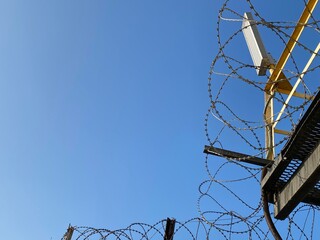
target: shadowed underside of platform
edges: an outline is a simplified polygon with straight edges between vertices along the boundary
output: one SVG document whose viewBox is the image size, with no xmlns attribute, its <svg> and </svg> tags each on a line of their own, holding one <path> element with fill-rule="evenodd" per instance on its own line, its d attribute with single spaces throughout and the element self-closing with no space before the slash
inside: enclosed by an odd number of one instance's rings
<svg viewBox="0 0 320 240">
<path fill-rule="evenodd" d="M 320 148 L 319 144 L 320 136 L 320 93 L 318 93 L 312 102 L 304 115 L 296 127 L 291 137 L 286 144 L 272 166 L 268 171 L 262 182 L 262 188 L 265 189 L 269 196 L 269 202 L 275 203 L 275 217 L 281 219 L 286 218 L 295 207 L 301 202 L 309 203 L 316 205 L 320 205 Z"/>
</svg>

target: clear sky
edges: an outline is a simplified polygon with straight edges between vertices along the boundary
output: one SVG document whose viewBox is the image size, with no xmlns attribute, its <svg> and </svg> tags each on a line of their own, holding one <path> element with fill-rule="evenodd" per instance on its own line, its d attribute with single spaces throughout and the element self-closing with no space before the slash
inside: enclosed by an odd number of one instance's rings
<svg viewBox="0 0 320 240">
<path fill-rule="evenodd" d="M 167 217 L 174 217 L 182 221 L 197 216 L 196 202 L 198 197 L 198 185 L 206 176 L 203 165 L 203 147 L 206 143 L 203 124 L 209 101 L 207 91 L 207 78 L 211 61 L 217 52 L 215 27 L 218 10 L 222 1 L 172 0 L 153 1 L 147 0 L 46 0 L 1 0 L 0 5 L 0 138 L 1 178 L 0 199 L 1 212 L 0 225 L 2 239 L 60 239 L 69 224 L 113 229 L 124 227 L 134 222 L 153 223 Z"/>
<path fill-rule="evenodd" d="M 0 8 L 0 104 L 1 116 L 0 125 L 1 165 L 0 169 L 1 239 L 60 239 L 69 224 L 111 228 L 124 227 L 134 222 L 145 222 L 152 223 L 167 217 L 187 219 L 196 215 L 197 186 L 203 177 L 202 151 L 205 140 L 203 125 L 203 117 L 207 107 L 207 76 L 213 50 L 214 32 L 213 1 L 165 1 L 73 0 L 67 1 L 12 0 L 1 1 Z"/>
</svg>

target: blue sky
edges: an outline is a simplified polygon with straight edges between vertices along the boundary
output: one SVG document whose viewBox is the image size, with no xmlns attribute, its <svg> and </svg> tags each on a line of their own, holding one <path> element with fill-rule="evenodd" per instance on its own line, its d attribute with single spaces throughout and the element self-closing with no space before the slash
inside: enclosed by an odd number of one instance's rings
<svg viewBox="0 0 320 240">
<path fill-rule="evenodd" d="M 168 216 L 184 220 L 197 216 L 196 202 L 198 197 L 198 185 L 205 177 L 202 149 L 206 142 L 203 124 L 208 105 L 207 80 L 210 63 L 217 51 L 215 27 L 220 1 L 172 0 L 155 1 L 101 0 L 40 1 L 4 0 L 0 2 L 0 108 L 1 112 L 0 127 L 1 164 L 0 175 L 1 234 L 3 239 L 60 239 L 69 224 L 113 229 L 123 227 L 135 222 L 153 223 Z"/>
<path fill-rule="evenodd" d="M 197 186 L 203 177 L 202 150 L 205 140 L 203 129 L 203 117 L 207 107 L 207 75 L 213 49 L 213 2 L 181 1 L 84 1 L 13 1 L 1 1 L 0 28 L 0 65 L 0 107 L 2 114 L 0 128 L 1 158 L 2 166 L 0 172 L 2 186 L 0 192 L 2 238 L 8 239 L 60 239 L 69 224 L 111 228 L 123 227 L 133 222 L 145 222 L 152 223 L 167 217 L 187 219 L 196 215 Z"/>
</svg>

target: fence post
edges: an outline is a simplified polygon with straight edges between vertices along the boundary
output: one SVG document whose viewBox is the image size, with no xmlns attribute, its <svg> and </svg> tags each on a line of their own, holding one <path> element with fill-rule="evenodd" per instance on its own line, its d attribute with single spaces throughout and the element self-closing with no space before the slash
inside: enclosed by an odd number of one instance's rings
<svg viewBox="0 0 320 240">
<path fill-rule="evenodd" d="M 165 231 L 164 240 L 173 240 L 173 238 L 175 227 L 175 221 L 176 221 L 173 217 L 172 219 L 168 218 L 167 217 L 166 223 L 166 227 Z"/>
</svg>

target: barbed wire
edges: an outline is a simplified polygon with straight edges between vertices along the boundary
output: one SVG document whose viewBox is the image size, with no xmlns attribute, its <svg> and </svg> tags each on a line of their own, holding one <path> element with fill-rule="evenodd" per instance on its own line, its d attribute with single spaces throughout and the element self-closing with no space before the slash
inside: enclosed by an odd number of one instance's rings
<svg viewBox="0 0 320 240">
<path fill-rule="evenodd" d="M 304 24 L 291 19 L 287 21 L 271 20 L 264 18 L 257 7 L 254 0 L 224 0 L 218 14 L 216 25 L 216 33 L 218 50 L 210 66 L 208 81 L 209 106 L 204 119 L 204 130 L 209 146 L 225 149 L 245 149 L 247 156 L 239 158 L 231 158 L 223 155 L 214 157 L 206 153 L 204 162 L 207 178 L 199 186 L 199 197 L 197 203 L 199 216 L 183 222 L 175 220 L 176 226 L 173 235 L 174 239 L 188 239 L 192 240 L 203 239 L 275 239 L 264 215 L 263 194 L 260 188 L 260 177 L 264 168 L 246 164 L 241 161 L 251 158 L 258 157 L 263 158 L 271 148 L 264 145 L 265 140 L 264 131 L 268 124 L 278 124 L 287 129 L 289 135 L 277 136 L 272 146 L 275 150 L 280 149 L 290 137 L 296 126 L 308 107 L 312 99 L 319 91 L 319 84 L 315 82 L 314 77 L 319 77 L 319 62 L 313 64 L 307 71 L 303 71 L 300 63 L 314 53 L 318 59 L 319 53 L 314 52 L 314 41 L 297 40 L 295 49 L 298 53 L 292 52 L 289 57 L 286 66 L 282 71 L 286 78 L 273 82 L 273 87 L 285 80 L 292 83 L 300 78 L 301 82 L 298 89 L 303 94 L 312 97 L 292 100 L 289 105 L 286 101 L 286 95 L 275 91 L 271 95 L 275 110 L 275 117 L 280 111 L 280 106 L 286 105 L 283 115 L 277 120 L 270 119 L 271 123 L 266 123 L 263 117 L 266 106 L 262 103 L 265 87 L 271 74 L 267 72 L 266 76 L 258 77 L 254 73 L 260 68 L 252 63 L 249 52 L 244 45 L 242 33 L 249 26 L 242 26 L 244 12 L 249 9 L 255 19 L 252 23 L 256 25 L 264 36 L 273 42 L 268 46 L 270 51 L 274 51 L 273 46 L 279 46 L 284 49 L 291 36 L 291 32 L 297 25 L 304 26 L 308 31 L 308 39 L 319 39 L 319 21 L 316 14 L 312 14 L 308 23 Z M 82 226 L 73 226 L 74 232 L 73 239 L 79 240 L 90 239 L 163 239 L 168 240 L 165 235 L 165 231 L 167 220 L 164 219 L 152 225 L 141 223 L 134 223 L 123 229 L 112 230 Z M 272 219 L 277 229 L 285 239 L 313 239 L 320 234 L 315 226 L 319 219 L 319 207 L 301 203 L 290 215 L 286 220 L 282 221 Z M 306 7 L 308 3 L 303 0 L 300 7 Z M 290 1 L 281 3 L 281 5 L 290 4 Z M 292 168 L 297 168 L 293 163 Z"/>
<path fill-rule="evenodd" d="M 100 228 L 94 228 L 86 226 L 72 226 L 73 232 L 72 239 L 80 240 L 93 239 L 145 239 L 143 240 L 152 239 L 166 239 L 165 230 L 168 219 L 164 219 L 152 225 L 143 223 L 136 223 L 132 224 L 125 228 L 116 230 L 112 230 Z M 187 221 L 183 222 L 178 221 L 174 219 L 175 225 L 175 229 L 173 235 L 178 239 L 188 239 L 192 240 L 209 239 L 209 237 L 218 237 L 223 236 L 224 239 L 227 239 L 224 233 L 214 227 L 207 225 L 202 219 L 198 218 L 192 218 Z M 170 240 L 169 238 L 166 240 Z"/>
<path fill-rule="evenodd" d="M 258 157 L 263 158 L 270 149 L 270 146 L 264 146 L 266 126 L 277 124 L 288 131 L 289 135 L 276 136 L 271 148 L 279 150 L 290 137 L 299 121 L 304 114 L 312 99 L 319 92 L 319 84 L 312 82 L 313 77 L 319 76 L 320 62 L 313 63 L 307 71 L 301 70 L 303 67 L 301 59 L 309 58 L 314 53 L 318 59 L 319 53 L 314 52 L 314 44 L 320 36 L 318 15 L 312 14 L 309 21 L 306 25 L 295 21 L 269 21 L 262 17 L 253 0 L 246 0 L 247 5 L 242 8 L 232 7 L 240 5 L 239 1 L 225 0 L 219 10 L 216 32 L 218 47 L 218 52 L 212 62 L 209 73 L 208 80 L 209 107 L 204 120 L 204 129 L 209 146 L 230 150 L 236 150 L 247 153 L 246 157 L 231 158 L 225 155 L 216 156 L 206 155 L 205 160 L 205 167 L 208 174 L 208 179 L 202 182 L 199 188 L 198 210 L 201 217 L 209 224 L 221 226 L 221 230 L 231 237 L 240 233 L 249 239 L 273 239 L 265 219 L 259 178 L 263 168 L 250 165 L 242 162 L 251 158 Z M 267 72 L 266 76 L 259 77 L 254 74 L 260 68 L 252 63 L 249 52 L 246 47 L 242 32 L 250 26 L 241 26 L 244 19 L 244 13 L 249 9 L 256 20 L 250 22 L 258 27 L 263 36 L 268 36 L 269 41 L 274 45 L 285 47 L 290 38 L 292 29 L 299 25 L 309 30 L 308 35 L 309 41 L 303 40 L 296 41 L 295 49 L 290 55 L 287 63 L 282 71 L 287 78 L 275 81 L 273 86 L 277 86 L 281 81 L 288 81 L 292 84 L 300 78 L 299 90 L 302 94 L 312 96 L 309 98 L 295 99 L 287 103 L 285 94 L 274 91 L 271 96 L 274 106 L 274 116 L 266 123 L 263 114 L 269 103 L 263 104 L 264 91 L 271 74 Z M 272 217 L 276 229 L 287 239 L 312 239 L 320 234 L 315 229 L 315 223 L 319 215 L 319 208 L 314 205 L 301 205 L 284 221 L 278 221 Z M 284 103 L 286 106 L 285 111 L 279 119 L 275 119 Z M 225 216 L 229 217 L 228 221 L 222 225 L 222 220 Z M 304 0 L 300 7 L 306 7 L 308 3 Z M 297 168 L 294 162 L 289 170 Z M 280 2 L 284 6 L 291 2 Z M 265 4 L 273 5 L 272 1 Z M 254 103 L 261 99 L 260 104 Z"/>
</svg>

